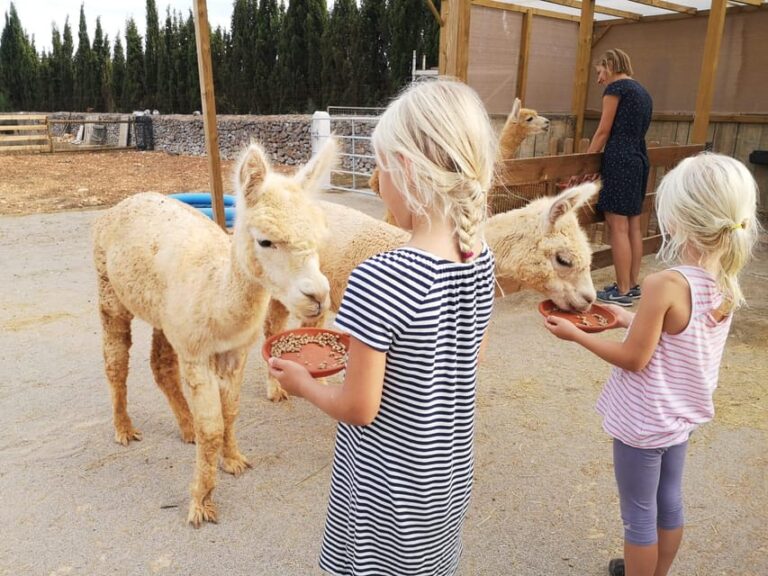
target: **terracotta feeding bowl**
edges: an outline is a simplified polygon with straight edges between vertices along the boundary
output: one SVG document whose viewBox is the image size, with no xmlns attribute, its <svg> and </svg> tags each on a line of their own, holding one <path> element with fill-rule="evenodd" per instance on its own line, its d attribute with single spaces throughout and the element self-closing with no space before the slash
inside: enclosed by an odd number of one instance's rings
<svg viewBox="0 0 768 576">
<path fill-rule="evenodd" d="M 581 312 L 560 310 L 552 300 L 545 300 L 539 303 L 538 308 L 539 312 L 544 316 L 554 316 L 566 319 L 585 332 L 600 332 L 607 329 L 614 328 L 617 324 L 617 319 L 614 313 L 608 309 L 598 304 L 593 304 L 588 310 Z"/>
<path fill-rule="evenodd" d="M 262 348 L 262 355 L 267 362 L 271 356 L 294 361 L 305 366 L 313 377 L 318 378 L 332 375 L 344 369 L 346 364 L 346 357 L 349 346 L 350 335 L 337 331 L 321 328 L 299 328 L 275 334 L 266 340 Z"/>
</svg>

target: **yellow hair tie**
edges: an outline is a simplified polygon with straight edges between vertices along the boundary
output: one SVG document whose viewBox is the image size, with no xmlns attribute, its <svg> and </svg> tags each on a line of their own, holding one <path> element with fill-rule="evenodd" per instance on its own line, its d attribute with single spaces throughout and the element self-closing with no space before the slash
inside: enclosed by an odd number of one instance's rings
<svg viewBox="0 0 768 576">
<path fill-rule="evenodd" d="M 730 226 L 730 230 L 733 231 L 744 228 L 742 223 L 735 223 L 737 224 L 733 224 Z"/>
</svg>

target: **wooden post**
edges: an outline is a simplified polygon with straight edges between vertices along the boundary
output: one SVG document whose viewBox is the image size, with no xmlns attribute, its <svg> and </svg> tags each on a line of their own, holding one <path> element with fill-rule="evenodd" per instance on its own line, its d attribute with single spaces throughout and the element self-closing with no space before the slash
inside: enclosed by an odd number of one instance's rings
<svg viewBox="0 0 768 576">
<path fill-rule="evenodd" d="M 522 102 L 525 102 L 525 96 L 527 85 L 527 78 L 530 44 L 533 13 L 529 9 L 523 16 L 521 33 L 517 80 L 516 95 Z"/>
<path fill-rule="evenodd" d="M 574 141 L 579 142 L 582 136 L 584 124 L 584 116 L 588 91 L 588 80 L 590 67 L 595 0 L 583 0 L 581 7 L 581 17 L 580 21 L 576 72 L 573 96 L 573 112 L 576 118 Z"/>
<path fill-rule="evenodd" d="M 702 144 L 706 142 L 711 106 L 714 90 L 714 84 L 727 6 L 727 0 L 712 0 L 710 12 L 708 18 L 707 33 L 703 55 L 701 71 L 696 103 L 696 108 L 690 142 L 694 144 Z"/>
<path fill-rule="evenodd" d="M 216 120 L 215 98 L 212 71 L 209 25 L 207 15 L 206 0 L 194 0 L 194 16 L 198 65 L 206 147 L 208 158 L 209 174 L 211 186 L 211 202 L 215 221 L 226 231 L 226 221 L 223 200 L 223 186 L 221 176 L 221 167 Z"/>
<path fill-rule="evenodd" d="M 443 25 L 441 29 L 440 48 L 440 59 L 439 68 L 440 74 L 451 76 L 463 82 L 467 82 L 467 75 L 469 55 L 469 41 L 471 6 L 471 0 L 446 0 L 441 3 Z"/>
</svg>

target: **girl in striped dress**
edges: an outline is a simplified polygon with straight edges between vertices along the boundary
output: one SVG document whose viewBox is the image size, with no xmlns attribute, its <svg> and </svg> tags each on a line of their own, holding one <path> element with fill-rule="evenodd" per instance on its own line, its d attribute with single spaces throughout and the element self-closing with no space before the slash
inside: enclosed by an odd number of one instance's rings
<svg viewBox="0 0 768 576">
<path fill-rule="evenodd" d="M 481 235 L 495 154 L 493 131 L 481 101 L 470 87 L 454 81 L 442 80 L 413 84 L 388 106 L 371 137 L 380 173 L 380 195 L 399 225 L 412 233 L 406 246 L 370 258 L 352 271 L 336 320 L 336 326 L 352 335 L 343 386 L 322 386 L 299 364 L 271 358 L 270 371 L 290 394 L 302 396 L 338 421 L 328 510 L 319 564 L 326 572 L 337 575 L 438 576 L 455 574 L 462 549 L 461 530 L 470 499 L 473 478 L 475 398 L 479 352 L 491 315 L 494 290 L 493 257 Z"/>
<path fill-rule="evenodd" d="M 647 576 L 666 576 L 675 557 L 683 534 L 682 473 L 689 435 L 695 428 L 714 417 L 713 394 L 717 385 L 719 368 L 734 309 L 744 302 L 737 276 L 749 258 L 760 231 L 756 213 L 757 186 L 750 172 L 738 161 L 723 155 L 705 153 L 686 159 L 666 175 L 657 191 L 657 214 L 663 237 L 660 258 L 678 261 L 679 265 L 648 276 L 643 283 L 643 299 L 636 314 L 611 305 L 620 325 L 629 329 L 623 342 L 603 340 L 555 317 L 546 318 L 546 327 L 559 338 L 574 341 L 615 366 L 596 404 L 606 432 L 613 437 L 613 457 L 624 530 L 624 558 L 611 560 L 609 570 L 610 575 Z"/>
</svg>

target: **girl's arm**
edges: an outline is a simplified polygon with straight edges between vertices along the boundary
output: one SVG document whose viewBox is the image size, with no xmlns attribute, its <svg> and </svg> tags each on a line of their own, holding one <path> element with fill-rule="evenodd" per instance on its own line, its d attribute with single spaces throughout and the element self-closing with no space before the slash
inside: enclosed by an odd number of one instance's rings
<svg viewBox="0 0 768 576">
<path fill-rule="evenodd" d="M 601 117 L 599 125 L 593 137 L 587 152 L 590 153 L 596 153 L 602 151 L 606 143 L 611 131 L 620 99 L 618 96 L 610 95 L 603 96 Z"/>
<path fill-rule="evenodd" d="M 561 318 L 547 317 L 545 325 L 553 334 L 562 339 L 576 342 L 606 361 L 620 368 L 632 371 L 639 371 L 647 365 L 658 343 L 667 313 L 675 303 L 680 301 L 680 284 L 674 276 L 676 272 L 662 272 L 647 276 L 642 285 L 643 296 L 638 310 L 632 322 L 632 327 L 626 339 L 622 342 L 608 341 L 589 333 L 583 332 L 570 322 Z"/>
<path fill-rule="evenodd" d="M 354 337 L 351 337 L 344 382 L 341 386 L 327 386 L 316 381 L 302 365 L 291 361 L 274 358 L 270 359 L 270 374 L 278 380 L 283 388 L 292 395 L 303 397 L 335 419 L 353 425 L 369 425 L 378 414 L 381 399 L 386 358 L 386 353 L 375 350 Z"/>
</svg>

